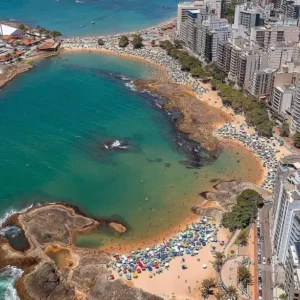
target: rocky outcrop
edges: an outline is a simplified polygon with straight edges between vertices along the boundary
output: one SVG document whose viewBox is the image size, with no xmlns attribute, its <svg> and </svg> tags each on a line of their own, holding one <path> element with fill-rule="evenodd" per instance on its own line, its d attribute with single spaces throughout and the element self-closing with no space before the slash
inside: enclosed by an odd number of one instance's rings
<svg viewBox="0 0 300 300">
<path fill-rule="evenodd" d="M 214 186 L 215 191 L 209 191 L 201 193 L 201 195 L 206 201 L 202 205 L 198 205 L 191 208 L 194 213 L 198 215 L 204 215 L 212 217 L 217 221 L 220 221 L 222 216 L 222 212 L 229 211 L 232 206 L 236 203 L 236 199 L 239 194 L 241 194 L 243 190 L 248 189 L 252 189 L 256 191 L 262 195 L 265 200 L 270 200 L 272 195 L 267 191 L 252 183 L 240 181 L 225 181 L 227 182 L 222 182 Z"/>
<path fill-rule="evenodd" d="M 109 225 L 109 227 L 115 231 L 115 232 L 119 234 L 124 233 L 127 231 L 127 228 L 123 225 L 119 223 L 114 222 L 110 222 Z"/>
<path fill-rule="evenodd" d="M 162 298 L 144 291 L 143 290 L 130 287 L 120 280 L 116 280 L 112 282 L 108 282 L 106 278 L 102 274 L 98 279 L 93 287 L 92 287 L 87 295 L 87 300 L 110 300 L 114 299 L 131 300 L 135 299 L 148 300 L 162 300 Z"/>
<path fill-rule="evenodd" d="M 23 289 L 20 291 L 19 289 L 19 295 L 24 299 L 36 299 L 59 300 L 73 300 L 75 296 L 75 291 L 74 286 L 66 282 L 62 282 L 60 275 L 57 271 L 54 263 L 42 262 L 36 266 L 32 271 L 27 273 L 23 280 Z"/>
<path fill-rule="evenodd" d="M 73 237 L 76 232 L 91 229 L 101 224 L 97 221 L 76 213 L 74 209 L 60 204 L 54 204 L 32 208 L 23 213 L 15 214 L 6 221 L 5 225 L 12 225 L 17 224 L 24 232 L 30 246 L 28 250 L 21 252 L 14 250 L 6 239 L 0 239 L 0 268 L 10 265 L 24 269 L 23 275 L 15 284 L 21 300 L 32 300 L 41 299 L 45 300 L 106 299 L 118 299 L 127 300 L 144 299 L 154 300 L 162 298 L 128 286 L 120 280 L 110 281 L 108 279 L 111 273 L 106 267 L 110 259 L 109 254 L 97 249 L 78 248 L 73 243 Z M 118 233 L 126 232 L 126 227 L 118 223 L 106 221 L 102 224 L 110 227 Z M 58 259 L 60 252 L 69 254 Z M 51 258 L 56 256 L 59 261 L 54 262 Z"/>
</svg>

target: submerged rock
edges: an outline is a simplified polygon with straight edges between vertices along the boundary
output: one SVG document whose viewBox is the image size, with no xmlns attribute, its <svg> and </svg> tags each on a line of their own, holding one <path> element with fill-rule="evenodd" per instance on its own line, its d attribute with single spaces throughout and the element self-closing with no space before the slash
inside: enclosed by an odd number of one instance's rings
<svg viewBox="0 0 300 300">
<path fill-rule="evenodd" d="M 125 233 L 127 230 L 127 228 L 123 225 L 119 223 L 115 222 L 110 222 L 109 225 L 110 228 L 112 229 L 117 233 Z"/>
<path fill-rule="evenodd" d="M 110 141 L 106 142 L 105 143 L 103 147 L 105 148 L 103 149 L 115 151 L 122 150 L 120 151 L 127 150 L 129 147 L 129 143 L 125 141 L 115 140 L 114 141 Z"/>
</svg>

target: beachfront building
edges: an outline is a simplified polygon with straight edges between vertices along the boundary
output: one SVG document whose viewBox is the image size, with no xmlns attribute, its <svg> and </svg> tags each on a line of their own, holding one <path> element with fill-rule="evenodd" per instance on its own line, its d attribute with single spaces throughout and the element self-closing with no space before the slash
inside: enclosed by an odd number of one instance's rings
<svg viewBox="0 0 300 300">
<path fill-rule="evenodd" d="M 267 53 L 255 48 L 250 46 L 245 39 L 241 38 L 235 40 L 232 42 L 222 42 L 218 44 L 217 51 L 217 59 L 216 61 L 219 67 L 228 75 L 228 79 L 244 89 L 248 90 L 251 88 L 254 74 L 259 71 L 267 67 Z M 256 76 L 257 80 L 258 80 L 259 76 Z"/>
<path fill-rule="evenodd" d="M 187 24 L 189 13 L 189 11 L 200 9 L 202 10 L 200 11 L 205 11 L 205 5 L 204 1 L 193 1 L 191 2 L 182 2 L 178 4 L 177 19 L 177 24 L 176 29 L 178 38 L 184 41 L 184 37 L 186 37 Z M 184 32 L 181 31 L 186 31 Z"/>
<path fill-rule="evenodd" d="M 279 263 L 286 267 L 286 261 L 289 249 L 295 242 L 300 242 L 300 223 L 298 218 L 300 209 L 300 155 L 292 155 L 282 158 L 278 167 L 277 174 L 273 196 L 274 197 L 273 214 L 274 223 L 273 224 L 272 233 L 273 249 L 276 256 L 276 263 Z"/>
<path fill-rule="evenodd" d="M 270 9 L 264 8 L 264 9 L 259 6 L 252 5 L 250 1 L 246 3 L 241 5 L 237 5 L 235 8 L 234 25 L 237 26 L 242 25 L 249 29 L 253 27 L 258 26 L 264 25 L 265 19 L 268 19 L 270 16 Z"/>
<path fill-rule="evenodd" d="M 294 95 L 294 101 L 293 105 L 292 118 L 291 129 L 292 133 L 297 132 L 295 131 L 300 131 L 300 84 L 299 79 L 296 84 L 296 87 Z"/>
<path fill-rule="evenodd" d="M 276 86 L 274 85 L 272 93 L 270 100 L 270 105 L 274 111 L 278 113 L 283 115 L 292 108 L 293 97 L 295 90 L 295 86 L 291 84 L 284 84 L 282 85 L 278 85 Z"/>
<path fill-rule="evenodd" d="M 300 73 L 297 70 L 297 68 L 282 67 L 276 74 L 274 81 L 273 90 L 271 96 L 269 100 L 269 106 L 272 111 L 281 116 L 285 118 L 287 113 L 291 114 L 296 86 L 295 86 L 298 79 Z"/>
<path fill-rule="evenodd" d="M 213 61 L 213 62 L 217 61 L 217 48 L 219 42 L 227 41 L 230 37 L 231 33 L 231 28 L 226 19 L 218 19 L 216 15 L 210 15 L 208 19 L 204 20 L 201 24 L 197 24 L 197 52 L 199 55 L 201 60 L 209 62 Z"/>
<path fill-rule="evenodd" d="M 188 13 L 188 18 L 187 22 L 183 23 L 182 22 L 181 35 L 180 39 L 185 43 L 185 45 L 188 47 L 195 53 L 197 52 L 197 47 L 199 36 L 199 24 L 202 24 L 203 21 L 208 19 L 210 15 L 210 14 L 204 11 L 204 12 L 199 9 L 195 10 L 190 10 Z"/>
<path fill-rule="evenodd" d="M 288 296 L 288 300 L 296 300 L 300 299 L 300 242 L 295 242 L 289 247 L 287 256 L 286 260 L 285 273 L 285 292 Z M 300 223 L 300 211 L 298 211 L 295 215 L 295 220 L 296 218 L 299 226 Z M 300 229 L 299 227 L 298 230 Z"/>
<path fill-rule="evenodd" d="M 270 95 L 273 87 L 273 85 L 276 69 L 267 68 L 257 71 L 255 71 L 253 75 L 252 80 L 251 86 L 249 90 L 252 95 L 257 96 L 257 97 Z"/>
<path fill-rule="evenodd" d="M 299 41 L 299 27 L 298 27 L 293 24 L 289 25 L 277 26 L 274 26 L 268 25 L 251 28 L 250 35 L 250 39 L 251 41 L 256 43 L 260 46 L 263 47 L 267 47 L 270 43 L 274 44 L 279 42 L 283 42 L 298 43 Z"/>
<path fill-rule="evenodd" d="M 269 68 L 280 69 L 280 67 L 293 60 L 293 56 L 295 51 L 295 46 L 296 45 L 291 42 L 272 42 L 267 46 L 268 60 L 268 66 Z"/>
</svg>

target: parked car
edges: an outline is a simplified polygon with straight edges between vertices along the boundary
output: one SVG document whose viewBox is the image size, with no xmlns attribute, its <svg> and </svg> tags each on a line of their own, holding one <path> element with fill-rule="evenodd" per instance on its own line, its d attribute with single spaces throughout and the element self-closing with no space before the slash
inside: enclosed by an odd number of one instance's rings
<svg viewBox="0 0 300 300">
<path fill-rule="evenodd" d="M 271 259 L 269 257 L 267 260 L 268 265 L 272 264 L 271 263 Z"/>
<path fill-rule="evenodd" d="M 267 262 L 265 257 L 263 257 L 262 262 L 262 263 L 264 266 Z"/>
<path fill-rule="evenodd" d="M 259 296 L 262 297 L 262 290 L 259 290 Z"/>
<path fill-rule="evenodd" d="M 258 269 L 258 276 L 261 277 L 262 275 L 261 269 Z"/>
<path fill-rule="evenodd" d="M 260 275 L 258 278 L 258 282 L 261 283 L 262 283 L 262 277 Z"/>
</svg>

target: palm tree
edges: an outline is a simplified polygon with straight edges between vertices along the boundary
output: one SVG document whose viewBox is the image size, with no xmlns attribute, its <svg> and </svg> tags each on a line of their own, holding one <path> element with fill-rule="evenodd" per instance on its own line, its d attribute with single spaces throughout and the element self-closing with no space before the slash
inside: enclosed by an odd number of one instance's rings
<svg viewBox="0 0 300 300">
<path fill-rule="evenodd" d="M 217 300 L 221 300 L 224 296 L 225 295 L 224 292 L 220 291 L 216 293 L 214 294 L 216 295 L 214 295 Z"/>
<path fill-rule="evenodd" d="M 238 293 L 237 289 L 233 286 L 228 286 L 227 288 L 226 295 L 228 298 L 228 299 L 232 300 L 236 300 L 238 297 Z"/>
<path fill-rule="evenodd" d="M 215 252 L 214 258 L 215 257 L 214 265 L 217 267 L 219 267 L 223 265 L 224 254 L 221 252 Z"/>
<path fill-rule="evenodd" d="M 239 266 L 238 269 L 238 276 L 239 282 L 240 282 L 245 286 L 247 286 L 253 284 L 252 276 L 250 271 L 247 267 L 243 266 Z"/>
<path fill-rule="evenodd" d="M 212 289 L 216 287 L 216 282 L 214 278 L 207 278 L 202 281 L 201 294 L 203 298 L 206 298 L 213 293 L 212 290 Z"/>
</svg>

